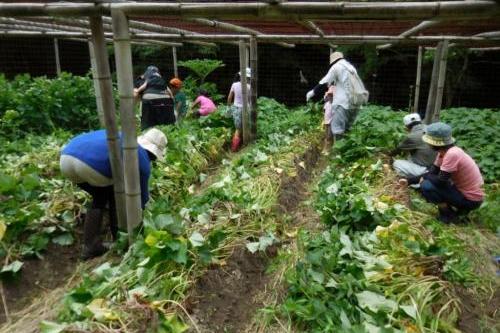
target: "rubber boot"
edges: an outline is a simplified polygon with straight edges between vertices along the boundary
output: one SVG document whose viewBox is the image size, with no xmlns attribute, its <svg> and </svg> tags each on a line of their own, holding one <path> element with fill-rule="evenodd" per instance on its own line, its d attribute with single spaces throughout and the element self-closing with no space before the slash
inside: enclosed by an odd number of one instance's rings
<svg viewBox="0 0 500 333">
<path fill-rule="evenodd" d="M 236 133 L 233 135 L 231 147 L 232 152 L 237 152 L 240 146 L 241 140 L 241 139 L 238 133 Z"/>
<path fill-rule="evenodd" d="M 107 248 L 103 246 L 100 237 L 101 228 L 103 216 L 103 211 L 100 209 L 93 209 L 88 210 L 85 221 L 84 228 L 84 233 L 83 238 L 84 244 L 82 254 L 82 259 L 87 260 L 99 256 L 103 254 L 107 251 Z"/>
<path fill-rule="evenodd" d="M 439 214 L 438 216 L 438 220 L 446 224 L 449 224 L 455 222 L 457 219 L 456 213 L 451 209 L 447 207 L 446 208 L 442 207 L 438 207 Z"/>
<path fill-rule="evenodd" d="M 113 241 L 115 241 L 117 240 L 118 230 L 118 224 L 117 220 L 116 207 L 110 205 L 109 212 L 109 225 Z"/>
</svg>

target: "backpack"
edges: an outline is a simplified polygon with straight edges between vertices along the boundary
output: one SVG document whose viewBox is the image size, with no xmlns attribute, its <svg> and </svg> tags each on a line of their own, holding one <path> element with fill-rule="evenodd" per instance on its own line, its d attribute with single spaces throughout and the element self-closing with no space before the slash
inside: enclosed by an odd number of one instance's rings
<svg viewBox="0 0 500 333">
<path fill-rule="evenodd" d="M 366 90 L 362 81 L 357 73 L 356 69 L 351 65 L 347 63 L 342 63 L 342 64 L 349 74 L 349 79 L 348 77 L 350 88 L 350 101 L 349 99 L 350 104 L 356 107 L 360 106 L 367 103 L 369 96 L 369 92 Z"/>
</svg>

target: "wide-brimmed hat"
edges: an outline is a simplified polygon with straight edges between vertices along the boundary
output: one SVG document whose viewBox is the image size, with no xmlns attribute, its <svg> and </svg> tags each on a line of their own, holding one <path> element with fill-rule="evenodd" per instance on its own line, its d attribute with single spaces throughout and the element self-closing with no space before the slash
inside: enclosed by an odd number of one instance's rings
<svg viewBox="0 0 500 333">
<path fill-rule="evenodd" d="M 403 122 L 405 126 L 408 126 L 412 124 L 413 123 L 417 122 L 421 122 L 421 118 L 419 114 L 417 113 L 410 113 L 412 114 L 405 115 L 403 119 Z"/>
<path fill-rule="evenodd" d="M 247 78 L 251 78 L 251 68 L 247 67 L 245 73 Z M 237 73 L 239 74 L 238 75 L 242 76 L 241 75 L 241 71 Z"/>
<path fill-rule="evenodd" d="M 335 62 L 340 59 L 344 58 L 344 56 L 342 52 L 337 52 L 339 51 L 335 52 L 334 52 L 330 54 L 330 64 L 334 63 Z"/>
<path fill-rule="evenodd" d="M 163 160 L 166 149 L 167 142 L 167 138 L 163 132 L 155 128 L 150 129 L 142 135 L 138 137 L 138 144 L 151 153 L 156 156 L 157 160 Z"/>
<path fill-rule="evenodd" d="M 446 146 L 453 144 L 455 140 L 452 136 L 452 129 L 450 125 L 441 122 L 437 122 L 429 125 L 426 127 L 424 135 L 422 137 L 423 141 L 430 145 L 439 147 Z"/>
<path fill-rule="evenodd" d="M 171 86 L 178 89 L 182 87 L 183 82 L 178 78 L 174 78 L 170 80 L 169 83 Z"/>
</svg>

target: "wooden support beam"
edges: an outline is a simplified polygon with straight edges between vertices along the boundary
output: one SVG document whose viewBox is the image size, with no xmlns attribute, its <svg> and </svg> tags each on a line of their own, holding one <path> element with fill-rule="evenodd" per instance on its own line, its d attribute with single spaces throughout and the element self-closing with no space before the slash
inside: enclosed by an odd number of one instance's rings
<svg viewBox="0 0 500 333">
<path fill-rule="evenodd" d="M 319 37 L 324 38 L 325 36 L 325 34 L 321 28 L 316 25 L 313 21 L 297 21 L 297 23 L 298 23 L 311 31 L 319 36 Z M 332 49 L 336 49 L 337 46 L 333 44 L 331 42 L 326 44 Z"/>
<path fill-rule="evenodd" d="M 439 68 L 442 50 L 442 41 L 437 46 L 434 55 L 434 59 L 431 80 L 429 87 L 429 91 L 424 122 L 426 124 L 431 124 L 434 116 L 433 114 L 435 106 L 437 88 L 437 84 L 439 72 Z"/>
<path fill-rule="evenodd" d="M 296 19 L 309 20 L 357 19 L 390 20 L 398 21 L 409 20 L 421 20 L 438 19 L 443 20 L 472 19 L 488 17 L 495 18 L 500 12 L 500 5 L 493 1 L 445 1 L 423 2 L 285 2 L 269 4 L 260 2 L 242 3 L 230 3 L 226 2 L 214 3 L 184 3 L 128 2 L 112 3 L 112 8 L 121 9 L 129 15 L 145 16 L 150 15 L 160 16 L 166 15 L 185 18 L 192 17 L 210 17 L 221 20 L 231 19 L 242 20 L 269 20 L 286 21 Z"/>
<path fill-rule="evenodd" d="M 133 240 L 133 231 L 139 225 L 142 220 L 141 197 L 141 191 L 139 179 L 138 146 L 136 132 L 137 129 L 134 108 L 132 61 L 128 20 L 125 14 L 119 10 L 112 10 L 115 56 L 118 87 L 120 98 L 120 117 L 122 129 L 123 153 L 123 158 L 126 202 L 127 222 L 127 228 L 130 244 Z"/>
<path fill-rule="evenodd" d="M 59 46 L 58 39 L 56 38 L 53 39 L 55 61 L 56 73 L 58 77 L 61 73 L 60 54 L 59 51 Z"/>
<path fill-rule="evenodd" d="M 247 81 L 246 72 L 247 57 L 246 48 L 246 43 L 242 40 L 239 45 L 240 74 L 240 80 L 242 87 L 242 105 L 243 103 L 242 112 L 242 134 L 243 142 L 246 146 L 250 141 L 250 129 L 248 99 Z"/>
<path fill-rule="evenodd" d="M 108 55 L 104 34 L 102 19 L 98 16 L 92 16 L 90 19 L 90 26 L 92 33 L 91 41 L 89 42 L 91 54 L 95 61 L 95 71 L 97 83 L 96 89 L 97 105 L 102 108 L 103 121 L 105 125 L 106 131 L 108 148 L 113 180 L 118 226 L 122 229 L 126 229 L 127 224 L 125 195 L 124 186 L 122 158 L 116 118 L 116 114 Z"/>
<path fill-rule="evenodd" d="M 447 61 L 449 41 L 443 41 L 442 44 L 442 48 L 439 61 L 440 61 L 439 68 L 437 87 L 435 103 L 433 112 L 433 116 L 431 122 L 439 121 L 441 108 L 442 104 L 443 93 L 445 84 L 446 74 Z"/>
<path fill-rule="evenodd" d="M 252 37 L 254 38 L 250 38 L 250 67 L 252 74 L 251 76 L 250 105 L 251 114 L 250 115 L 251 125 L 250 130 L 251 136 L 251 140 L 255 140 L 257 135 L 257 129 L 258 109 L 257 105 L 258 91 L 258 46 L 256 38 Z"/>
<path fill-rule="evenodd" d="M 423 52 L 424 50 L 422 46 L 418 46 L 417 61 L 417 70 L 416 75 L 415 92 L 414 99 L 413 112 L 418 113 L 419 113 L 419 102 L 421 75 Z"/>
<path fill-rule="evenodd" d="M 188 20 L 196 23 L 201 24 L 215 28 L 218 28 L 241 33 L 253 35 L 255 36 L 262 35 L 262 33 L 256 30 L 249 28 L 229 23 L 213 20 L 202 18 L 189 18 Z M 296 46 L 293 44 L 281 42 L 275 43 L 283 47 L 292 48 Z"/>
<path fill-rule="evenodd" d="M 177 54 L 177 52 L 176 47 L 172 47 L 173 66 L 174 76 L 175 77 L 179 78 L 178 71 Z"/>
<path fill-rule="evenodd" d="M 434 20 L 427 20 L 429 21 L 424 21 L 404 32 L 399 35 L 399 37 L 404 38 L 414 35 L 430 27 L 431 27 L 435 26 L 441 22 Z M 389 43 L 390 44 L 385 44 L 377 46 L 377 49 L 385 49 L 389 48 L 393 45 Z"/>
</svg>

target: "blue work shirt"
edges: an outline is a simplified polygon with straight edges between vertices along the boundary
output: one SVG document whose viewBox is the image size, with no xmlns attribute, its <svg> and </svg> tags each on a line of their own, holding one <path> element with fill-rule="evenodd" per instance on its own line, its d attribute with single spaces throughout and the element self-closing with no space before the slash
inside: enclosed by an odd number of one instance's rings
<svg viewBox="0 0 500 333">
<path fill-rule="evenodd" d="M 71 139 L 67 145 L 63 149 L 61 154 L 71 156 L 83 162 L 104 176 L 112 178 L 111 166 L 108 151 L 107 138 L 105 130 L 99 130 L 81 134 Z M 150 164 L 150 160 L 146 150 L 139 145 L 138 148 L 138 154 L 140 181 L 142 209 L 149 199 L 148 182 L 151 173 Z M 121 143 L 121 132 L 120 135 L 119 133 Z"/>
</svg>

